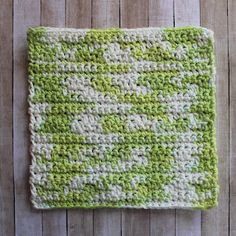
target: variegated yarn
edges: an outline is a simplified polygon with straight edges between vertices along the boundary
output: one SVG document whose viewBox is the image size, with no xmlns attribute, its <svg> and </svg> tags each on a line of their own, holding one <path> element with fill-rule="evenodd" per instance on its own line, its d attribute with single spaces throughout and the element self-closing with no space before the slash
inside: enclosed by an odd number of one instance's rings
<svg viewBox="0 0 236 236">
<path fill-rule="evenodd" d="M 29 28 L 28 35 L 29 61 L 29 103 L 32 163 L 30 169 L 31 174 L 30 181 L 33 204 L 35 208 L 68 208 L 81 207 L 85 208 L 108 207 L 153 208 L 195 208 L 206 209 L 216 205 L 218 193 L 217 174 L 217 161 L 214 126 L 215 116 L 215 79 L 213 35 L 210 30 L 199 27 L 168 28 L 116 29 L 83 30 L 42 27 Z"/>
</svg>

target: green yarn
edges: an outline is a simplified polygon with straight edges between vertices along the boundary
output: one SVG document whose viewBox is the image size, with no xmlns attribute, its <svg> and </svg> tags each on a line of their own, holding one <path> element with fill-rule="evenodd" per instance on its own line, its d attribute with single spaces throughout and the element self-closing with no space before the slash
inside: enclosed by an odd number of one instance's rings
<svg viewBox="0 0 236 236">
<path fill-rule="evenodd" d="M 30 181 L 33 206 L 38 209 L 57 208 L 73 208 L 77 207 L 88 208 L 108 207 L 155 208 L 180 208 L 207 209 L 216 205 L 219 189 L 218 185 L 217 160 L 214 123 L 215 119 L 215 89 L 214 46 L 213 35 L 210 30 L 199 27 L 126 29 L 70 29 L 42 27 L 28 29 L 29 73 L 29 103 L 32 163 L 30 167 L 31 176 Z"/>
</svg>

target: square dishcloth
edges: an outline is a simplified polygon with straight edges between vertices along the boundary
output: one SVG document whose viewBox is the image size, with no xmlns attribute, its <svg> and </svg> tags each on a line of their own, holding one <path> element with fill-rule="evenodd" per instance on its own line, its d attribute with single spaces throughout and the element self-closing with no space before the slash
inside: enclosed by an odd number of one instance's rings
<svg viewBox="0 0 236 236">
<path fill-rule="evenodd" d="M 215 78 L 213 33 L 207 29 L 199 27 L 166 28 L 116 29 L 75 29 L 36 27 L 28 29 L 29 69 L 29 103 L 32 163 L 30 167 L 31 176 L 30 181 L 33 207 L 41 209 L 52 208 L 95 208 L 99 207 L 132 208 L 191 208 L 206 209 L 216 205 L 218 193 L 217 161 L 214 124 L 215 120 Z"/>
</svg>

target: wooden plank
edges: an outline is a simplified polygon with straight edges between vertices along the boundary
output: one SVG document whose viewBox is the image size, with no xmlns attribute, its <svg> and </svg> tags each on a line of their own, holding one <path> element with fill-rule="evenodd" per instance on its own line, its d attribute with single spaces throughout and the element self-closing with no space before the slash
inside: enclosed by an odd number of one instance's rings
<svg viewBox="0 0 236 236">
<path fill-rule="evenodd" d="M 119 1 L 111 1 L 97 0 L 93 0 L 92 3 L 92 27 L 95 28 L 104 28 L 119 27 Z M 120 235 L 121 229 L 120 224 L 121 226 L 121 212 L 120 210 L 112 209 L 101 209 L 97 210 L 94 210 L 94 232 L 96 232 L 96 235 Z"/>
<path fill-rule="evenodd" d="M 230 79 L 229 83 L 230 83 L 230 136 L 230 208 L 229 206 L 230 214 L 230 236 L 236 236 L 236 224 L 235 226 L 236 218 L 236 148 L 235 144 L 236 140 L 236 104 L 235 106 L 236 98 L 236 77 L 235 79 L 236 73 L 236 48 L 235 44 L 236 36 L 236 1 L 228 0 L 228 21 L 229 27 L 228 25 L 229 41 L 229 63 Z"/>
<path fill-rule="evenodd" d="M 91 0 L 66 0 L 66 25 L 67 27 L 90 28 L 91 26 Z"/>
<path fill-rule="evenodd" d="M 92 5 L 92 27 L 95 28 L 104 28 L 119 27 L 119 1 L 113 0 L 106 1 L 102 0 L 93 0 Z"/>
<path fill-rule="evenodd" d="M 197 210 L 176 210 L 176 235 L 179 236 L 189 236 L 189 235 L 193 236 L 197 236 L 201 235 L 201 211 Z"/>
<path fill-rule="evenodd" d="M 122 219 L 122 235 L 127 236 L 146 236 L 150 235 L 150 217 L 149 219 L 150 214 L 150 210 L 132 209 L 125 209 L 127 210 L 123 210 Z"/>
<path fill-rule="evenodd" d="M 136 0 L 121 0 L 120 3 L 121 4 L 120 9 L 120 16 L 121 28 L 125 28 L 148 27 L 148 13 L 149 5 L 148 1 Z M 137 236 L 150 235 L 150 210 L 139 210 L 127 209 L 122 211 L 122 235 L 129 235 L 129 236 L 133 235 Z"/>
<path fill-rule="evenodd" d="M 13 122 L 12 118 L 13 114 L 12 94 L 13 78 L 12 74 L 13 70 L 12 63 L 12 52 L 13 48 L 12 41 L 13 36 L 12 17 L 12 10 L 13 4 L 11 0 L 9 1 L 0 0 L 0 46 L 0 56 L 2 59 L 0 63 L 0 132 L 0 201 L 0 236 L 9 235 L 14 235 L 14 203 L 13 180 L 13 150 L 12 146 L 13 138 L 12 134 Z"/>
<path fill-rule="evenodd" d="M 45 26 L 65 27 L 65 0 L 42 0 L 41 3 L 41 24 Z M 42 216 L 43 223 L 43 235 L 54 236 L 52 235 L 58 236 L 62 235 L 60 236 L 66 235 L 67 229 L 67 217 L 66 210 L 55 210 L 51 211 L 43 211 L 43 218 Z"/>
<path fill-rule="evenodd" d="M 65 0 L 41 0 L 41 25 L 45 26 L 58 27 L 64 27 L 65 25 Z"/>
<path fill-rule="evenodd" d="M 200 24 L 200 4 L 199 0 L 174 0 L 175 18 L 175 26 L 185 26 L 192 25 L 199 26 Z"/>
<path fill-rule="evenodd" d="M 93 211 L 91 210 L 86 210 L 74 209 L 72 210 L 68 210 L 68 236 L 93 236 Z"/>
<path fill-rule="evenodd" d="M 67 233 L 67 219 L 66 210 L 51 210 L 47 211 L 43 211 L 42 223 L 43 227 L 42 226 L 44 236 L 65 236 Z"/>
<path fill-rule="evenodd" d="M 200 5 L 199 0 L 175 0 L 175 6 L 174 4 L 175 14 L 175 26 L 183 26 L 192 25 L 199 26 L 200 24 Z M 201 211 L 178 210 L 176 210 L 176 211 L 176 235 L 182 236 L 189 235 L 191 231 L 192 236 L 196 235 L 201 235 Z"/>
<path fill-rule="evenodd" d="M 107 236 L 105 235 L 113 236 L 117 236 L 121 235 L 121 210 L 111 209 L 96 209 L 98 210 L 94 210 L 94 231 L 96 236 Z"/>
<path fill-rule="evenodd" d="M 91 0 L 67 0 L 66 3 L 66 27 L 83 28 L 91 28 L 91 11 L 92 9 L 91 4 L 92 6 Z M 75 209 L 71 210 L 68 210 L 67 221 L 68 219 L 68 236 L 92 236 L 93 234 L 93 210 Z"/>
<path fill-rule="evenodd" d="M 174 4 L 173 0 L 150 0 L 149 3 L 149 26 L 152 27 L 164 27 L 173 26 L 174 22 L 174 13 L 173 4 Z"/>
<path fill-rule="evenodd" d="M 119 1 L 111 0 L 107 1 L 101 0 L 92 0 L 92 28 L 104 28 L 119 27 Z M 95 235 L 101 236 L 102 235 L 117 236 L 121 234 L 121 210 L 115 209 L 95 209 L 94 212 L 94 229 Z"/>
<path fill-rule="evenodd" d="M 228 218 L 229 208 L 228 210 L 229 202 L 229 131 L 229 122 L 228 85 L 229 87 L 228 78 L 228 49 L 227 26 L 227 1 L 221 0 L 218 1 L 212 0 L 205 1 L 201 0 L 201 25 L 209 28 L 214 31 L 215 39 L 216 61 L 217 76 L 216 81 L 217 95 L 216 93 L 217 107 L 217 122 L 216 127 L 217 141 L 217 145 L 219 160 L 219 178 L 220 190 L 219 203 L 218 207 L 202 213 L 202 235 L 205 236 L 221 236 L 228 235 L 228 229 L 229 225 Z"/>
<path fill-rule="evenodd" d="M 65 25 L 65 0 L 42 0 L 41 3 L 41 24 L 45 26 L 64 27 Z M 67 214 L 66 210 L 54 210 L 52 211 L 43 211 L 42 221 L 43 227 L 43 235 L 47 236 L 62 236 L 66 235 L 67 231 Z"/>
<path fill-rule="evenodd" d="M 35 236 L 42 235 L 42 220 L 41 222 L 42 215 L 40 210 L 33 210 L 29 200 L 29 166 L 31 162 L 29 152 L 29 129 L 28 127 L 29 121 L 27 109 L 28 109 L 27 98 L 28 91 L 27 74 L 27 55 L 26 34 L 26 30 L 31 26 L 36 26 L 40 24 L 40 0 L 31 1 L 29 0 L 15 0 L 14 3 L 14 67 L 14 92 L 13 107 L 14 137 L 13 142 L 14 154 L 14 169 L 15 203 L 15 234 L 18 236 L 29 236 L 33 235 Z"/>
<path fill-rule="evenodd" d="M 176 223 L 175 210 L 170 210 L 164 209 L 162 210 L 151 210 L 150 221 L 150 235 L 153 236 L 157 236 L 155 235 L 162 236 L 174 236 L 176 232 Z"/>
<path fill-rule="evenodd" d="M 148 12 L 149 6 L 148 1 L 136 0 L 120 0 L 120 5 L 121 3 L 120 10 L 121 16 L 120 14 L 121 27 L 131 28 L 142 27 L 147 27 L 148 25 Z"/>
<path fill-rule="evenodd" d="M 174 11 L 173 4 L 174 4 L 173 0 L 150 0 L 149 5 L 149 26 L 154 27 L 170 27 L 174 25 Z M 175 210 L 151 210 L 150 217 L 150 235 L 154 236 L 157 235 L 168 236 L 175 235 L 176 229 L 176 223 Z"/>
</svg>

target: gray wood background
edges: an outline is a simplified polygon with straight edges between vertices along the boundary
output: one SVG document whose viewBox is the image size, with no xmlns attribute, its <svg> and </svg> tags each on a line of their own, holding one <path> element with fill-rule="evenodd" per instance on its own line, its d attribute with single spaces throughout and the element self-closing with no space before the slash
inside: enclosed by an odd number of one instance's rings
<svg viewBox="0 0 236 236">
<path fill-rule="evenodd" d="M 209 236 L 215 236 L 236 235 L 236 78 L 236 0 L 231 0 L 0 0 L 0 146 L 0 236 L 47 236 L 93 236 L 112 236 L 125 235 L 144 236 L 148 235 Z M 32 209 L 29 200 L 29 188 L 28 179 L 30 159 L 29 152 L 29 140 L 27 106 L 27 74 L 26 31 L 29 26 L 39 26 L 37 25 L 84 28 L 121 27 L 171 26 L 202 25 L 215 31 L 217 71 L 217 140 L 219 159 L 219 180 L 221 188 L 218 208 L 206 211 L 162 210 L 115 210 L 111 209 L 87 210 L 64 210 L 42 211 Z"/>
</svg>

